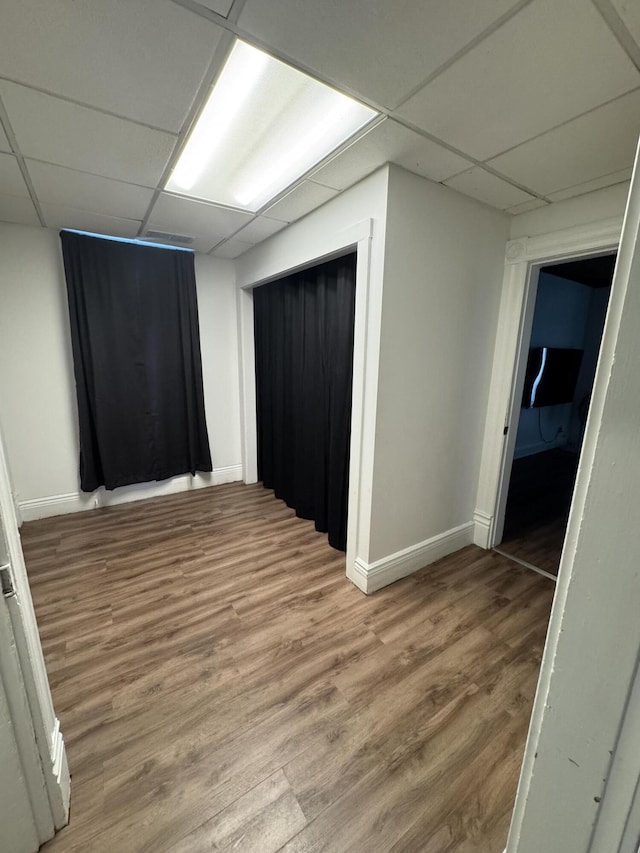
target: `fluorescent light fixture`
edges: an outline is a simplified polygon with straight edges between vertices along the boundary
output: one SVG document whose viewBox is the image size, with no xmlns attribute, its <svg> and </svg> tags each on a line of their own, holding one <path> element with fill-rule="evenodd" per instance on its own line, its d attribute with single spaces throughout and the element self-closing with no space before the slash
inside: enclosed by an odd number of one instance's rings
<svg viewBox="0 0 640 853">
<path fill-rule="evenodd" d="M 167 183 L 167 190 L 212 202 L 254 212 L 293 183 L 378 115 L 375 111 L 244 42 L 237 40 Z"/>
</svg>

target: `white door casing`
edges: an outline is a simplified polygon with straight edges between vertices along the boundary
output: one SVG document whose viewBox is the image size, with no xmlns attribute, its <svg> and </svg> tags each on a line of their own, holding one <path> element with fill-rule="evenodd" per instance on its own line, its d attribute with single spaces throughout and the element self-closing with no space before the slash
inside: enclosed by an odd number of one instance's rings
<svg viewBox="0 0 640 853">
<path fill-rule="evenodd" d="M 64 744 L 52 702 L 24 561 L 2 437 L 0 432 L 0 563 L 15 592 L 0 599 L 0 677 L 11 731 L 16 744 L 35 829 L 39 845 L 52 836 L 55 831 L 66 824 L 69 810 L 70 780 Z M 4 775 L 6 768 L 1 768 L 0 774 Z"/>
<path fill-rule="evenodd" d="M 492 548 L 501 541 L 507 492 L 515 444 L 521 396 L 526 366 L 526 352 L 530 338 L 540 268 L 548 264 L 591 257 L 617 251 L 622 227 L 622 219 L 616 218 L 597 223 L 565 229 L 551 234 L 530 238 L 520 238 L 507 243 L 503 284 L 485 426 L 479 483 L 474 516 L 474 542 L 482 548 Z"/>
</svg>

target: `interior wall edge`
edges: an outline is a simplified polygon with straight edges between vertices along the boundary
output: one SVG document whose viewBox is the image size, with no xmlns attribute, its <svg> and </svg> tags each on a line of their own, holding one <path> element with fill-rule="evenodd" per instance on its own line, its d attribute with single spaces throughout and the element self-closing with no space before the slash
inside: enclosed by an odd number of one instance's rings
<svg viewBox="0 0 640 853">
<path fill-rule="evenodd" d="M 102 488 L 91 493 L 74 492 L 49 496 L 20 502 L 19 507 L 23 521 L 30 521 L 59 515 L 68 514 L 157 497 L 239 481 L 243 480 L 243 467 L 239 464 L 215 469 L 208 473 L 199 473 L 192 477 L 188 475 L 173 478 L 165 482 L 152 484 L 142 484 L 124 487 L 108 492 Z"/>
</svg>

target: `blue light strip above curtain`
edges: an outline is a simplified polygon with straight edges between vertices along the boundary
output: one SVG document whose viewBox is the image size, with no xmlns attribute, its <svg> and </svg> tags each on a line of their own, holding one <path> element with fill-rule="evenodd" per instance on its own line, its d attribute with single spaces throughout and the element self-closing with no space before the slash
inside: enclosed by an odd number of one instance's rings
<svg viewBox="0 0 640 853">
<path fill-rule="evenodd" d="M 150 241 L 146 241 L 135 238 L 126 238 L 102 234 L 75 229 L 62 229 L 62 231 L 111 241 L 151 247 L 170 250 L 174 251 L 189 252 L 193 253 L 194 250 L 186 247 L 182 247 L 163 244 Z"/>
</svg>

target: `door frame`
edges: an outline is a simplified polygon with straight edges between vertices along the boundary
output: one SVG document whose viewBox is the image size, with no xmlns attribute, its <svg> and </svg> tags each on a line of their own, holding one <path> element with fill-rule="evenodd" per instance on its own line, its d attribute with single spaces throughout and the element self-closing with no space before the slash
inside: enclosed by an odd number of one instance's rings
<svg viewBox="0 0 640 853">
<path fill-rule="evenodd" d="M 355 250 L 357 255 L 354 334 L 352 403 L 350 449 L 346 564 L 346 576 L 366 594 L 371 591 L 367 577 L 358 571 L 357 558 L 368 557 L 360 551 L 369 542 L 370 506 L 372 493 L 373 455 L 375 440 L 375 409 L 379 347 L 379 335 L 375 331 L 380 326 L 382 282 L 371 276 L 371 245 L 373 237 L 373 219 L 365 219 L 340 232 L 330 233 L 313 247 L 301 246 L 297 257 L 289 259 L 285 268 L 276 261 L 265 278 L 238 281 L 238 320 L 242 457 L 245 484 L 258 482 L 253 297 L 254 289 L 296 271 L 313 266 Z"/>
<path fill-rule="evenodd" d="M 540 268 L 549 264 L 591 258 L 618 250 L 622 225 L 622 216 L 595 223 L 569 228 L 553 233 L 510 240 L 506 247 L 503 283 L 483 444 L 479 482 L 474 517 L 474 543 L 488 550 L 501 542 L 503 532 L 508 488 L 515 447 L 518 420 Z"/>
<path fill-rule="evenodd" d="M 68 821 L 70 794 L 70 777 L 64 742 L 54 709 L 24 560 L 2 433 L 0 428 L 0 563 L 9 575 L 14 590 L 1 601 L 0 643 L 4 647 L 0 653 L 0 674 L 13 716 L 13 722 L 34 816 L 41 843 L 47 840 Z"/>
</svg>

